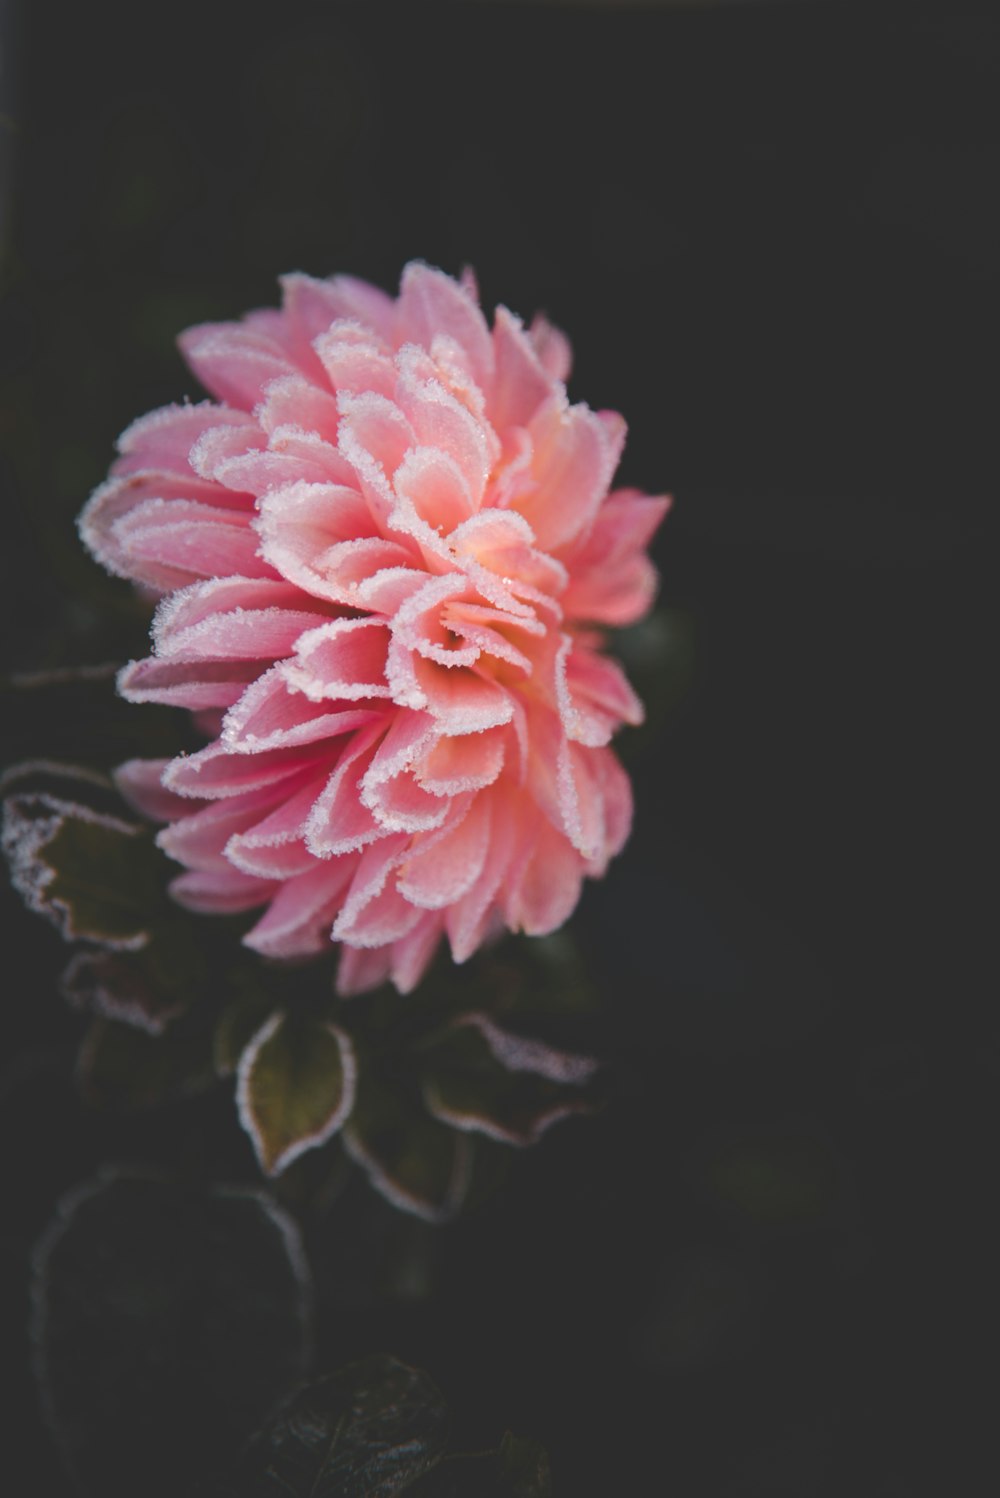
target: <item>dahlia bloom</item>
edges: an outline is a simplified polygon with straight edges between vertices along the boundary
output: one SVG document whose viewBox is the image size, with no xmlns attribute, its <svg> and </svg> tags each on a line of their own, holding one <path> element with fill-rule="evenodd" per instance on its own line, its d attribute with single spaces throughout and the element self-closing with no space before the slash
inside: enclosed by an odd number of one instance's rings
<svg viewBox="0 0 1000 1498">
<path fill-rule="evenodd" d="M 618 666 L 601 652 L 603 627 L 631 624 L 649 608 L 657 577 L 644 551 L 669 502 L 610 486 L 624 441 L 623 418 L 567 401 L 568 342 L 540 317 L 528 328 L 502 306 L 488 326 L 473 285 L 416 262 L 405 269 L 397 299 L 353 278 L 284 277 L 282 309 L 253 311 L 239 323 L 198 326 L 180 337 L 183 355 L 214 401 L 165 407 L 139 420 L 123 434 L 110 476 L 81 514 L 81 537 L 102 565 L 158 596 L 151 655 L 124 668 L 118 686 L 128 700 L 184 705 L 210 740 L 204 749 L 166 761 L 130 761 L 117 772 L 122 791 L 144 812 L 165 823 L 158 842 L 185 869 L 170 886 L 178 902 L 200 912 L 264 911 L 243 940 L 270 957 L 297 958 L 340 942 L 339 991 L 358 992 L 389 978 L 405 993 L 418 982 L 443 934 L 459 963 L 499 928 L 552 932 L 574 910 L 584 876 L 600 876 L 627 838 L 631 817 L 630 783 L 608 744 L 618 726 L 640 722 L 643 709 Z"/>
</svg>

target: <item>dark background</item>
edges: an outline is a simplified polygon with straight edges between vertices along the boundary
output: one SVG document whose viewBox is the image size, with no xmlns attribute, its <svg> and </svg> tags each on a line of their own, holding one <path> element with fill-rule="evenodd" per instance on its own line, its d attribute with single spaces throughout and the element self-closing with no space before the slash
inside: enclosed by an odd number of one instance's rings
<svg viewBox="0 0 1000 1498">
<path fill-rule="evenodd" d="M 687 691 L 631 749 L 639 813 L 630 849 L 584 900 L 574 927 L 605 993 L 605 1043 L 621 1080 L 617 1103 L 598 1121 L 568 1123 L 517 1164 L 503 1199 L 436 1237 L 430 1294 L 380 1298 L 334 1285 L 321 1298 L 318 1367 L 384 1347 L 425 1367 L 476 1427 L 536 1434 L 551 1450 L 557 1498 L 674 1493 L 690 1498 L 801 1498 L 994 1490 L 998 1030 L 981 937 L 986 704 L 993 679 L 984 662 L 996 461 L 1000 140 L 1000 21 L 964 6 L 409 4 L 152 7 L 66 0 L 8 12 L 6 153 L 13 169 L 2 277 L 3 655 L 7 670 L 123 658 L 142 649 L 142 621 L 79 548 L 72 521 L 133 416 L 196 389 L 172 345 L 179 328 L 275 301 L 278 272 L 347 270 L 392 289 L 407 258 L 478 270 L 485 305 L 547 311 L 575 343 L 571 396 L 624 411 L 631 428 L 621 478 L 677 499 L 657 544 L 669 642 L 694 654 Z M 174 1114 L 131 1135 L 66 1114 L 58 1063 L 78 1032 L 55 993 L 58 939 L 7 896 L 6 1278 L 15 1415 L 10 1459 L 30 1458 L 34 1475 L 17 1493 L 63 1491 L 26 1374 L 22 1287 L 28 1252 L 61 1191 L 109 1157 L 168 1157 Z M 367 1193 L 360 1183 L 337 1207 L 346 1239 Z"/>
</svg>

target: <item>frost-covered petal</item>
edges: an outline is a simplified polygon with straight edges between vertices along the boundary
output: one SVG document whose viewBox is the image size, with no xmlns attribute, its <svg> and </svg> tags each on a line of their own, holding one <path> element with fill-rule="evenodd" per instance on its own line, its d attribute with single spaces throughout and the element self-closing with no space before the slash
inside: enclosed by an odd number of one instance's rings
<svg viewBox="0 0 1000 1498">
<path fill-rule="evenodd" d="M 184 358 L 202 384 L 216 397 L 238 408 L 249 410 L 256 404 L 268 382 L 282 375 L 294 373 L 296 366 L 276 339 L 238 324 L 203 324 L 189 330 L 178 339 Z"/>
<path fill-rule="evenodd" d="M 295 644 L 294 656 L 285 669 L 285 678 L 289 685 L 313 701 L 329 700 L 340 701 L 386 697 L 391 694 L 385 678 L 386 659 L 390 638 L 388 626 L 382 620 L 365 618 L 338 618 L 300 634 Z"/>
<path fill-rule="evenodd" d="M 492 385 L 494 356 L 489 329 L 477 303 L 467 290 L 442 272 L 420 262 L 413 262 L 404 269 L 396 311 L 394 331 L 397 344 L 416 343 L 429 350 L 435 338 L 445 335 L 458 347 L 474 380 L 485 391 Z"/>
</svg>

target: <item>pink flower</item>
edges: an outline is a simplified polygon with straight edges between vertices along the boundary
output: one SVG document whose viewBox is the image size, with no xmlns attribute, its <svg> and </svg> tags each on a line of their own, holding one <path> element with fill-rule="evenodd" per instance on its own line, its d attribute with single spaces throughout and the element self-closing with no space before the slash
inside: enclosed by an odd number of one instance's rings
<svg viewBox="0 0 1000 1498">
<path fill-rule="evenodd" d="M 106 568 L 158 594 L 151 656 L 122 670 L 119 689 L 130 701 L 178 704 L 195 711 L 209 745 L 167 762 L 131 761 L 119 770 L 121 788 L 144 812 L 166 822 L 158 841 L 186 869 L 171 885 L 178 902 L 201 912 L 266 908 L 245 942 L 270 957 L 297 957 L 340 942 L 339 990 L 357 993 L 389 977 L 402 992 L 416 985 L 444 933 L 459 963 L 497 928 L 550 933 L 574 910 L 584 876 L 600 876 L 627 838 L 631 820 L 630 784 L 608 742 L 621 723 L 639 723 L 643 710 L 618 666 L 601 652 L 603 627 L 631 624 L 649 608 L 657 578 L 644 551 L 669 502 L 610 486 L 626 433 L 620 415 L 569 404 L 564 387 L 571 357 L 566 339 L 540 317 L 527 329 L 502 306 L 489 328 L 472 285 L 416 262 L 405 269 L 398 299 L 353 278 L 284 277 L 282 310 L 253 311 L 241 323 L 197 326 L 179 340 L 188 363 L 217 402 L 167 407 L 141 419 L 124 433 L 110 479 L 91 498 L 79 522 L 85 543 Z"/>
</svg>

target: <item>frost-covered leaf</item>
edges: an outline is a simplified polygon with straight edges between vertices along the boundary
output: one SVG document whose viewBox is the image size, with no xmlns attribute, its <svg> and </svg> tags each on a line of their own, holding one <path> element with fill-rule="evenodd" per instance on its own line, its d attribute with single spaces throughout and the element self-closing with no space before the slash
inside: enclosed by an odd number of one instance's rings
<svg viewBox="0 0 1000 1498">
<path fill-rule="evenodd" d="M 160 1035 L 169 1023 L 184 1011 L 190 1001 L 190 991 L 180 984 L 159 984 L 136 954 L 87 950 L 77 952 L 63 974 L 62 983 L 63 994 L 75 1008 L 136 1027 L 152 1035 Z"/>
<path fill-rule="evenodd" d="M 355 1107 L 343 1132 L 343 1144 L 354 1160 L 364 1168 L 373 1186 L 395 1206 L 437 1223 L 455 1216 L 468 1191 L 472 1161 L 471 1140 L 433 1118 L 403 1088 L 377 1078 L 362 1064 Z"/>
<path fill-rule="evenodd" d="M 260 1192 L 191 1189 L 165 1179 L 109 1172 L 68 1195 L 36 1252 L 32 1327 L 43 1408 L 66 1461 L 84 1493 L 169 1498 L 198 1491 L 198 1480 L 230 1467 L 244 1442 L 260 1427 L 278 1401 L 304 1376 L 310 1351 L 311 1285 L 295 1223 Z"/>
<path fill-rule="evenodd" d="M 478 1131 L 506 1143 L 523 1146 L 536 1142 L 551 1124 L 572 1114 L 593 1111 L 597 1101 L 593 1085 L 598 1065 L 593 1059 L 561 1051 L 540 1041 L 512 1033 L 484 1014 L 469 1014 L 454 1022 L 428 1046 L 423 1065 L 423 1096 L 433 1116 L 456 1130 Z"/>
<path fill-rule="evenodd" d="M 539 1443 L 507 1433 L 496 1451 L 446 1457 L 428 1474 L 407 1490 L 407 1498 L 551 1498 L 552 1488 L 547 1452 Z"/>
<path fill-rule="evenodd" d="M 391 1498 L 405 1491 L 440 1459 L 448 1437 L 449 1418 L 445 1402 L 427 1375 L 388 1356 L 373 1356 L 314 1382 L 293 1395 L 248 1450 L 234 1482 L 223 1490 L 227 1498 Z"/>
<path fill-rule="evenodd" d="M 133 1110 L 159 1106 L 202 1091 L 215 1081 L 210 1034 L 205 1028 L 193 1030 L 174 1026 L 162 1034 L 152 1034 L 129 1023 L 100 1018 L 94 1019 L 83 1041 L 77 1061 L 77 1076 L 82 1097 L 93 1106 L 113 1110 Z"/>
<path fill-rule="evenodd" d="M 336 1132 L 351 1111 L 355 1090 L 355 1064 L 353 1048 L 345 1031 L 307 1016 L 275 1011 L 253 1036 L 241 1055 L 238 1071 L 237 1097 L 240 1119 L 252 1141 L 262 1168 L 270 1175 L 277 1175 L 304 1151 L 324 1143 Z"/>
<path fill-rule="evenodd" d="M 2 837 L 3 849 L 10 863 L 12 881 L 30 908 L 48 917 L 68 940 L 84 939 L 117 950 L 138 950 L 148 942 L 150 925 L 163 906 L 166 864 L 148 829 L 101 808 L 109 794 L 99 778 L 81 770 L 72 784 L 66 767 L 52 767 L 62 775 L 47 777 L 51 789 L 28 788 L 39 766 L 23 766 L 5 776 Z"/>
</svg>

